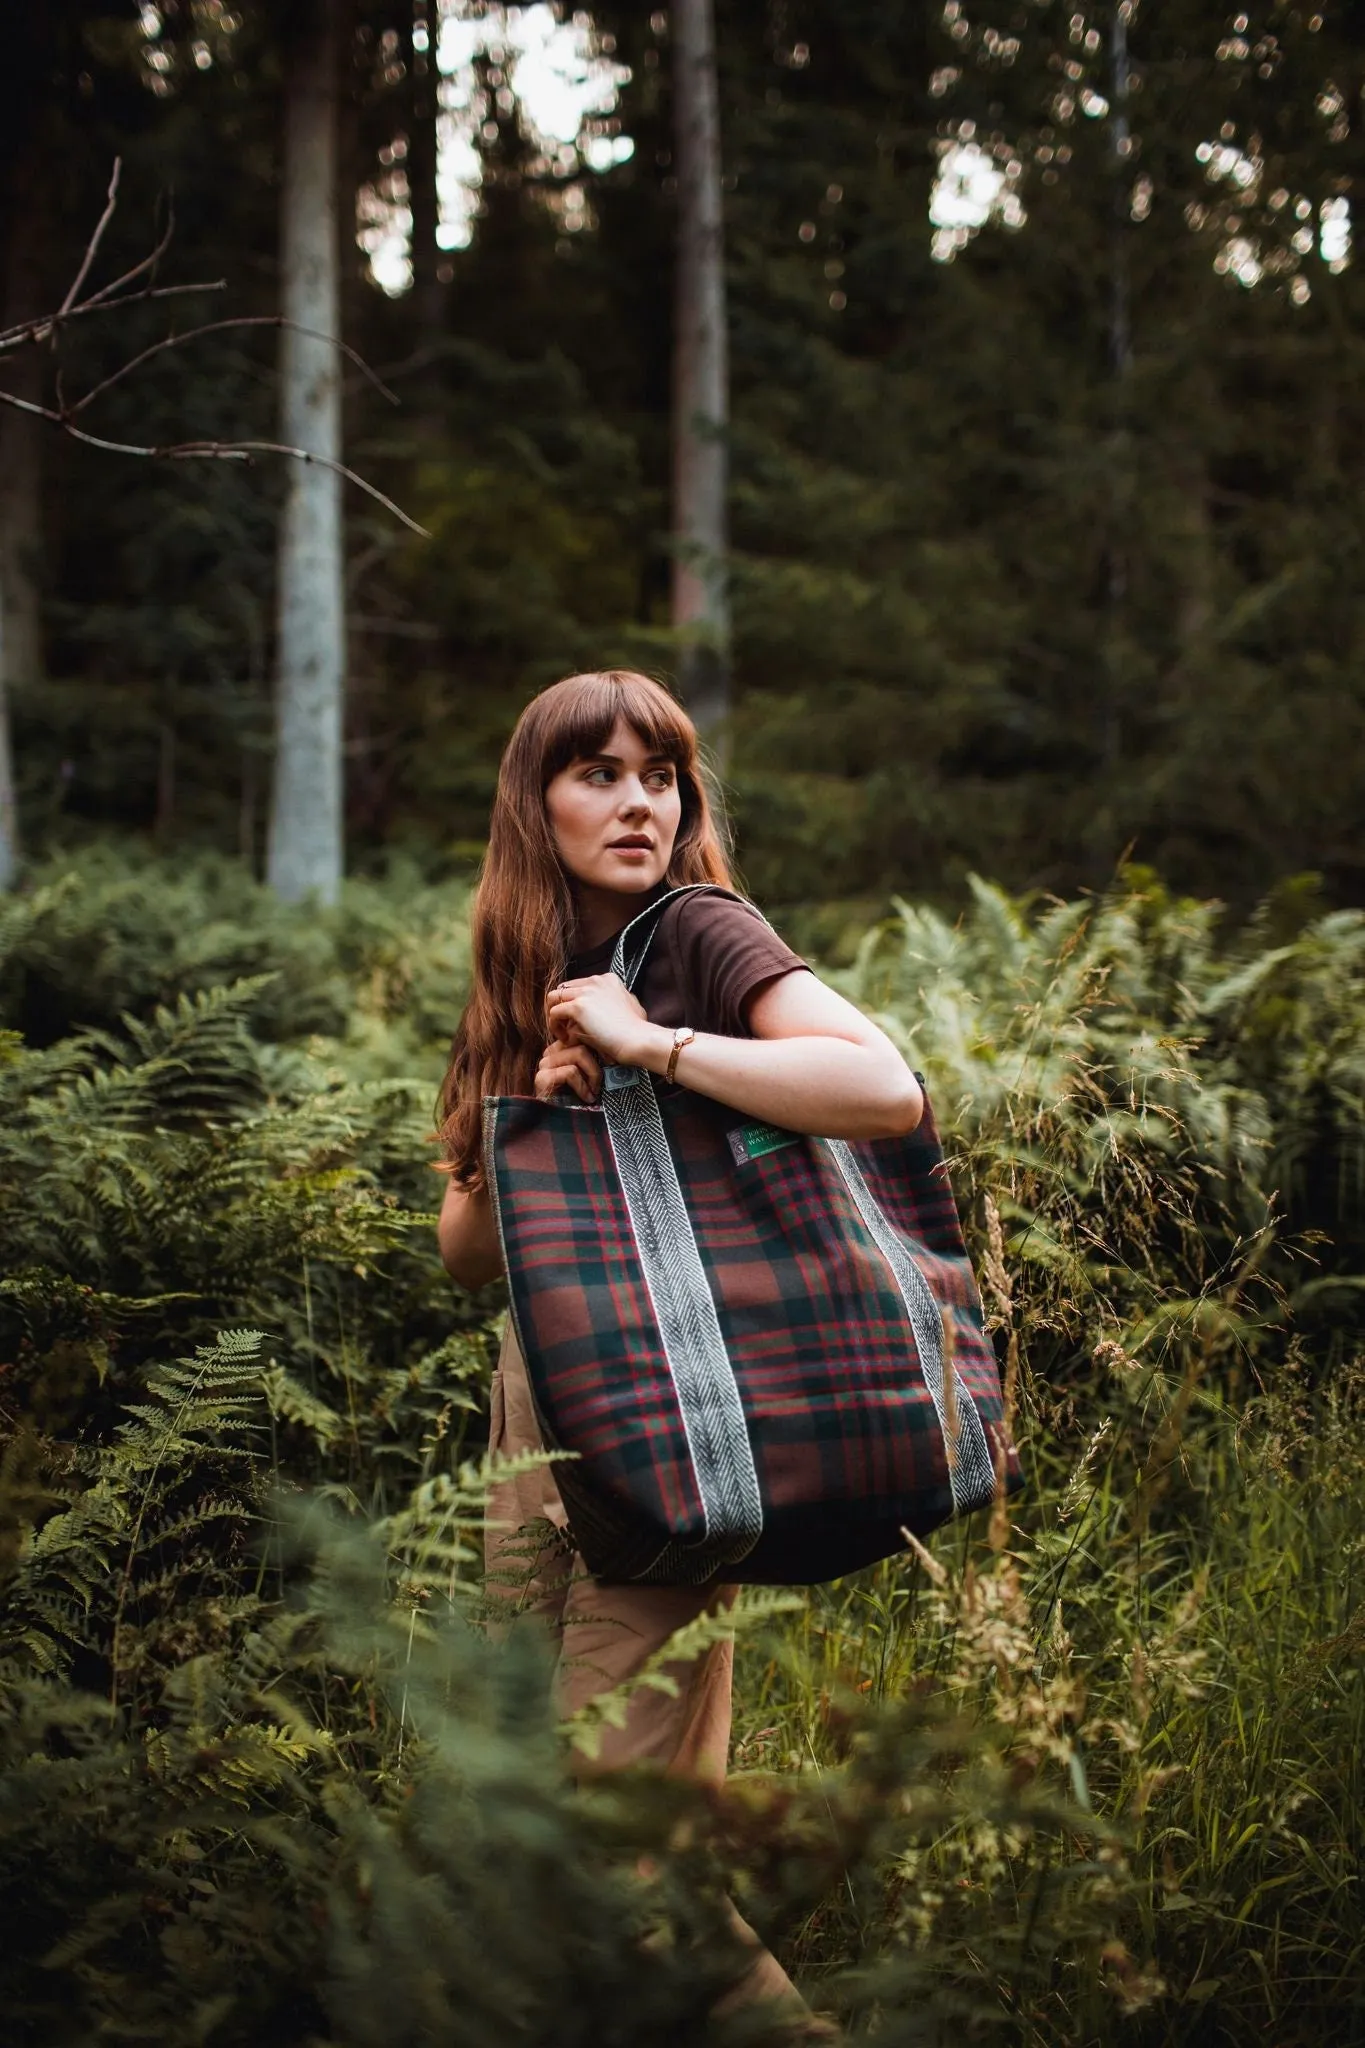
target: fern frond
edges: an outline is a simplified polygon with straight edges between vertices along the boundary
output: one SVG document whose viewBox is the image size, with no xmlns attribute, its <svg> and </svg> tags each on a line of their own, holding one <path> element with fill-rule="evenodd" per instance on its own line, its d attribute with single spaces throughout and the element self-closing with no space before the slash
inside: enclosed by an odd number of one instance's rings
<svg viewBox="0 0 1365 2048">
<path fill-rule="evenodd" d="M 592 1758 L 598 1755 L 604 1730 L 624 1727 L 633 1699 L 642 1691 L 659 1691 L 676 1698 L 680 1689 L 679 1671 L 685 1672 L 716 1643 L 733 1641 L 738 1632 L 764 1625 L 779 1616 L 799 1611 L 805 1606 L 805 1595 L 775 1588 L 746 1587 L 733 1605 L 705 1612 L 677 1630 L 624 1683 L 594 1696 L 560 1724 L 560 1731 L 577 1751 Z M 572 1634 L 566 1634 L 564 1661 L 573 1662 Z"/>
</svg>

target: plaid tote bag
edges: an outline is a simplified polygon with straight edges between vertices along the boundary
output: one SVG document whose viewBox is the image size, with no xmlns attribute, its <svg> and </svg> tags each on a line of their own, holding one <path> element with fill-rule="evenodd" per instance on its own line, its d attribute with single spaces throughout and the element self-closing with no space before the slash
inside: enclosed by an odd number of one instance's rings
<svg viewBox="0 0 1365 2048">
<path fill-rule="evenodd" d="M 829 1580 L 904 1547 L 903 1528 L 920 1534 L 1021 1482 L 1016 1454 L 1005 1440 L 1000 1379 L 930 1109 L 912 1136 L 851 1143 L 803 1136 L 762 1123 L 637 1069 L 607 1068 L 600 1105 L 493 1096 L 483 1102 L 486 1172 L 507 1264 L 512 1315 L 546 1444 L 576 1454 L 554 1468 L 573 1538 L 592 1574 L 605 1580 L 696 1586 L 713 1578 L 775 1584 Z M 619 935 L 611 970 L 633 988 L 666 905 L 689 890 L 658 899 Z"/>
</svg>

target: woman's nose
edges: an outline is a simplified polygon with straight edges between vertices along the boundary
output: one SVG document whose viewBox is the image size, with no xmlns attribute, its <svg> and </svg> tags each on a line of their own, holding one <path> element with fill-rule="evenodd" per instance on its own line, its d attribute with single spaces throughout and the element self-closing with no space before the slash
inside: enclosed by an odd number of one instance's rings
<svg viewBox="0 0 1365 2048">
<path fill-rule="evenodd" d="M 647 812 L 650 808 L 649 794 L 638 780 L 631 783 L 622 784 L 620 799 L 620 809 L 623 814 L 631 814 L 643 811 Z"/>
</svg>

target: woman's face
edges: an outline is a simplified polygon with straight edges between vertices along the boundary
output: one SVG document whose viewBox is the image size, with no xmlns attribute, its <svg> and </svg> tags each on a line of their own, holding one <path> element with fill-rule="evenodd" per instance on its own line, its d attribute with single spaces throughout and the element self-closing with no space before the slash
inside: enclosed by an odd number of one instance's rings
<svg viewBox="0 0 1365 2048">
<path fill-rule="evenodd" d="M 550 781 L 544 797 L 553 839 L 565 868 L 583 891 L 628 899 L 647 894 L 667 873 L 681 817 L 681 800 L 675 765 L 666 757 L 649 753 L 646 743 L 625 721 L 619 721 L 595 757 L 575 760 Z"/>
</svg>

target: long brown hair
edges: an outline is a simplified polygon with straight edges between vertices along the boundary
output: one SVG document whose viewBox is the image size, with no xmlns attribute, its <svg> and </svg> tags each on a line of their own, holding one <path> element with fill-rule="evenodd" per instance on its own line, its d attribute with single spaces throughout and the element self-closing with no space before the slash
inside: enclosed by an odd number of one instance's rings
<svg viewBox="0 0 1365 2048">
<path fill-rule="evenodd" d="M 669 888 L 703 881 L 733 887 L 730 868 L 701 769 L 696 730 L 686 712 L 662 685 L 637 671 L 608 670 L 571 676 L 542 691 L 523 711 L 503 755 L 490 823 L 489 841 L 471 909 L 473 991 L 456 1032 L 440 1100 L 441 1134 L 456 1182 L 471 1189 L 481 1181 L 481 1099 L 486 1095 L 529 1094 L 546 1038 L 545 998 L 572 953 L 576 924 L 574 890 L 555 849 L 544 800 L 548 783 L 572 762 L 601 752 L 618 721 L 623 720 L 649 749 L 674 763 L 682 802 L 679 827 L 666 877 Z"/>
</svg>

